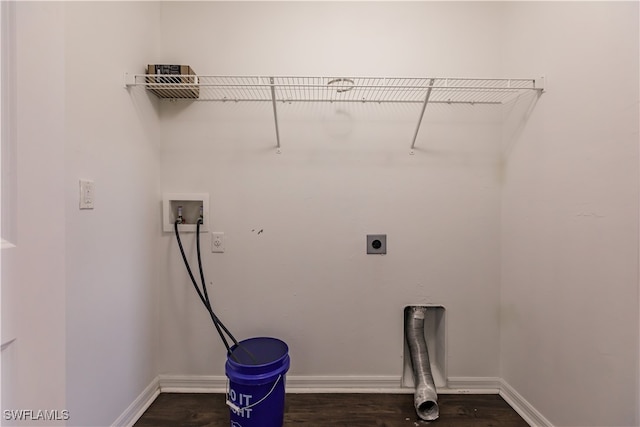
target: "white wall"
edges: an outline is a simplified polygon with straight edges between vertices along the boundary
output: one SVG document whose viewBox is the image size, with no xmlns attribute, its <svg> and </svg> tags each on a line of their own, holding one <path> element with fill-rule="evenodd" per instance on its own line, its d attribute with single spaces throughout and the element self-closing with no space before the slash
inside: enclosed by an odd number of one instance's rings
<svg viewBox="0 0 640 427">
<path fill-rule="evenodd" d="M 543 71 L 548 77 L 548 91 L 540 99 L 520 139 L 513 143 L 508 157 L 503 195 L 502 259 L 501 376 L 556 426 L 638 426 L 638 273 L 638 74 L 638 2 L 538 3 L 509 3 L 507 11 L 505 70 L 509 75 Z"/>
<path fill-rule="evenodd" d="M 12 335 L 10 396 L 3 392 L 3 406 L 71 410 L 69 425 L 109 425 L 158 374 L 223 374 L 224 351 L 188 280 L 171 235 L 160 233 L 160 191 L 211 193 L 211 229 L 226 232 L 227 253 L 214 255 L 206 252 L 210 236 L 203 236 L 205 268 L 220 316 L 240 338 L 264 334 L 282 337 L 291 347 L 293 375 L 402 375 L 402 307 L 413 302 L 446 306 L 449 377 L 502 377 L 555 425 L 638 425 L 638 3 L 277 3 L 219 2 L 18 3 L 18 167 L 17 248 L 3 254 L 2 341 Z M 270 105 L 159 104 L 151 95 L 120 90 L 123 71 L 140 72 L 147 61 L 189 63 L 201 74 L 537 76 L 546 73 L 550 89 L 539 101 L 519 138 L 501 147 L 501 109 L 442 106 L 429 107 L 414 156 L 407 155 L 419 109 L 415 106 L 279 105 L 283 153 L 277 155 Z M 79 212 L 77 194 L 79 177 L 96 181 L 96 209 Z M 389 253 L 383 257 L 365 255 L 365 233 L 388 233 Z M 184 238 L 193 260 L 193 235 Z"/>
<path fill-rule="evenodd" d="M 263 335 L 282 337 L 291 347 L 291 375 L 402 375 L 402 309 L 407 304 L 442 304 L 447 310 L 449 376 L 489 377 L 498 375 L 499 228 L 500 210 L 500 111 L 492 108 L 438 106 L 428 109 L 414 157 L 408 151 L 421 106 L 279 105 L 282 154 L 276 154 L 271 105 L 187 104 L 179 102 L 162 106 L 162 190 L 169 192 L 208 192 L 211 196 L 211 228 L 226 233 L 227 246 L 225 254 L 209 253 L 210 236 L 203 236 L 205 269 L 219 315 L 239 338 Z M 459 75 L 500 76 L 501 5 L 465 3 L 203 3 L 164 3 L 162 4 L 163 56 L 165 61 L 190 64 L 199 74 L 384 75 L 388 76 Z M 225 353 L 188 279 L 172 234 L 163 236 L 160 372 L 171 374 L 223 374 Z M 366 233 L 388 234 L 387 256 L 365 255 Z M 187 236 L 184 243 L 193 256 L 193 236 Z"/>
<path fill-rule="evenodd" d="M 65 176 L 67 299 L 67 380 L 66 385 L 67 405 L 72 415 L 68 425 L 110 425 L 157 375 L 158 307 L 156 290 L 159 276 L 157 250 L 160 233 L 158 118 L 154 99 L 147 96 L 133 97 L 123 86 L 123 72 L 143 72 L 146 61 L 157 61 L 159 41 L 159 4 L 154 2 L 71 2 L 66 4 L 65 46 L 66 84 L 65 103 L 66 113 Z M 95 210 L 78 210 L 78 182 L 80 178 L 95 180 Z"/>
<path fill-rule="evenodd" d="M 16 111 L 17 159 L 17 185 L 20 196 L 17 200 L 15 240 L 17 247 L 2 252 L 2 342 L 17 339 L 3 353 L 3 409 L 36 409 L 61 410 L 66 407 L 65 384 L 65 253 L 64 166 L 64 95 L 65 91 L 64 34 L 64 6 L 58 3 L 16 3 L 16 32 L 17 106 Z"/>
<path fill-rule="evenodd" d="M 145 61 L 156 60 L 159 32 L 159 4 L 153 3 L 90 4 L 17 2 L 17 73 L 18 194 L 16 248 L 3 252 L 3 341 L 16 338 L 3 355 L 3 409 L 68 409 L 71 417 L 67 425 L 110 425 L 155 377 L 158 334 L 156 242 L 159 237 L 159 178 L 158 121 L 153 98 L 133 99 L 121 84 L 124 71 L 142 71 Z M 96 180 L 96 208 L 92 211 L 78 211 L 78 178 Z"/>
</svg>

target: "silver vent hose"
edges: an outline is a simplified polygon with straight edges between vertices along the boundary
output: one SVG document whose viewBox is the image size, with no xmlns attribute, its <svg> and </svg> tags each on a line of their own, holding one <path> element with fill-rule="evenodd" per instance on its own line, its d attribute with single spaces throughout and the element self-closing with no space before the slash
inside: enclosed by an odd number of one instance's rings
<svg viewBox="0 0 640 427">
<path fill-rule="evenodd" d="M 425 339 L 424 330 L 424 321 L 427 311 L 426 307 L 413 306 L 406 309 L 405 322 L 405 332 L 410 354 L 413 371 L 415 385 L 414 404 L 417 414 L 422 420 L 431 421 L 437 419 L 439 415 L 439 408 L 437 402 L 437 393 L 431 369 L 428 351 Z"/>
</svg>

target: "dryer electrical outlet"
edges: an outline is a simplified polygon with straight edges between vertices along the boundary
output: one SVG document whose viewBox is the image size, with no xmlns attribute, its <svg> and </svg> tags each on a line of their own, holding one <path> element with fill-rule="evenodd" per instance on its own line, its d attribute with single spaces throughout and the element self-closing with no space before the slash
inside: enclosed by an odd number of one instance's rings
<svg viewBox="0 0 640 427">
<path fill-rule="evenodd" d="M 370 234 L 366 236 L 367 248 L 367 254 L 387 254 L 386 234 Z"/>
</svg>

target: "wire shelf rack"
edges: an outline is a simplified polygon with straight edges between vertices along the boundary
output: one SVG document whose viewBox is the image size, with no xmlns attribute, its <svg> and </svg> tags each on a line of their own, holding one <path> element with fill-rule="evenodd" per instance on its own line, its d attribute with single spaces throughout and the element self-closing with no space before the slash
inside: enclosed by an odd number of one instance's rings
<svg viewBox="0 0 640 427">
<path fill-rule="evenodd" d="M 411 147 L 413 149 L 426 107 L 430 103 L 465 104 L 501 104 L 509 102 L 524 93 L 534 91 L 540 94 L 544 89 L 544 79 L 493 79 L 426 77 L 422 78 L 408 77 L 343 77 L 256 76 L 167 75 L 125 74 L 125 87 L 143 86 L 150 90 L 160 98 L 223 102 L 269 102 L 273 104 L 278 151 L 280 146 L 277 116 L 277 103 L 312 102 L 375 103 L 406 103 L 423 104 Z"/>
</svg>

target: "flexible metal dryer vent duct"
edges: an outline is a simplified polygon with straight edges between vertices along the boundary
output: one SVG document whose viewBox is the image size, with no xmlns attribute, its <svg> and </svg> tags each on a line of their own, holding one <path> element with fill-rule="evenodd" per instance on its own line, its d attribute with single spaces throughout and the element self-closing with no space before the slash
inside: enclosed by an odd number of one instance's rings
<svg viewBox="0 0 640 427">
<path fill-rule="evenodd" d="M 437 402 L 437 393 L 431 369 L 428 351 L 424 334 L 424 321 L 427 311 L 427 307 L 412 306 L 405 309 L 405 332 L 412 364 L 415 385 L 414 404 L 417 414 L 422 420 L 431 421 L 437 419 L 439 415 L 439 408 Z"/>
</svg>

